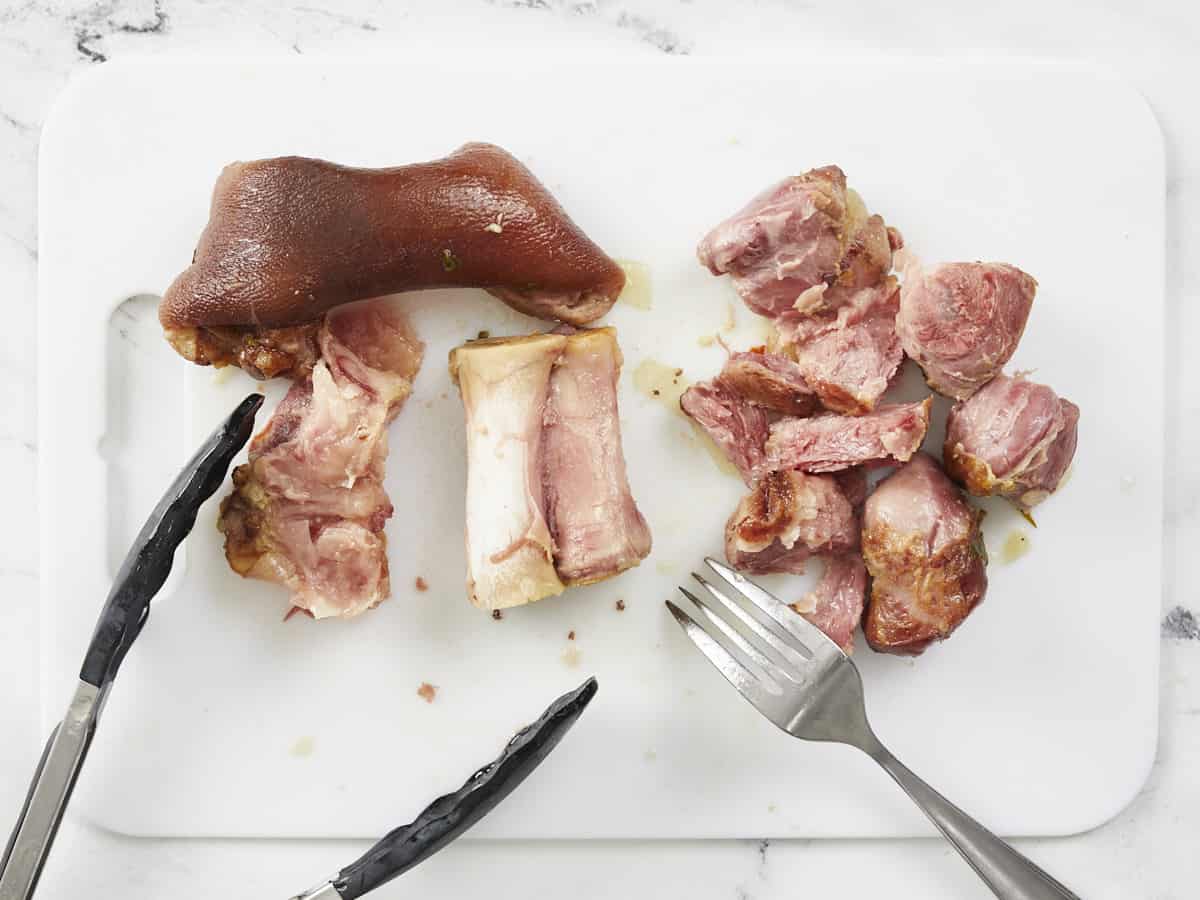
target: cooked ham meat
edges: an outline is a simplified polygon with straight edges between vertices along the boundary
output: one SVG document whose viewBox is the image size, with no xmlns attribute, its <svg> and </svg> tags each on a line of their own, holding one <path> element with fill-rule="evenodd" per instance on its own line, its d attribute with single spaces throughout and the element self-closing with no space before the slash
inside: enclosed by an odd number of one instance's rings
<svg viewBox="0 0 1200 900">
<path fill-rule="evenodd" d="M 291 603 L 318 618 L 356 615 L 381 603 L 390 593 L 383 527 L 393 510 L 382 484 L 388 448 L 386 428 L 409 394 L 422 357 L 422 347 L 402 315 L 385 300 L 341 307 L 328 315 L 317 336 L 322 358 L 307 377 L 295 382 L 263 431 L 250 443 L 248 462 L 233 471 L 234 492 L 222 502 L 218 526 L 225 535 L 227 557 L 231 567 L 241 575 L 280 583 L 291 592 Z"/>
<path fill-rule="evenodd" d="M 826 292 L 874 283 L 891 268 L 892 242 L 899 243 L 899 236 L 887 229 L 879 216 L 869 216 L 860 198 L 846 187 L 845 174 L 837 166 L 826 166 L 783 180 L 752 199 L 743 209 L 717 226 L 698 244 L 697 257 L 714 275 L 731 274 L 736 291 L 751 310 L 771 318 L 793 310 L 806 311 L 819 309 L 829 301 Z"/>
<path fill-rule="evenodd" d="M 1019 376 L 1013 377 L 1000 374 L 966 401 L 957 403 L 950 412 L 943 452 L 947 472 L 975 495 L 1003 495 L 1026 511 L 1057 490 L 1072 461 L 1076 449 L 1079 412 L 1077 405 L 1059 397 L 1052 389 Z"/>
<path fill-rule="evenodd" d="M 917 656 L 931 643 L 949 637 L 982 599 L 987 587 L 986 556 L 980 526 L 983 512 L 973 509 L 931 456 L 921 453 L 880 483 L 865 504 L 862 533 L 862 554 L 873 581 L 864 630 L 868 643 L 876 651 Z"/>
<path fill-rule="evenodd" d="M 914 262 L 906 265 L 896 325 L 904 351 L 923 368 L 928 385 L 938 392 L 963 401 L 997 375 L 1014 354 L 1024 330 L 1038 284 L 1031 276 L 1008 264 L 973 262 L 945 263 L 923 269 Z"/>
<path fill-rule="evenodd" d="M 866 467 L 859 466 L 834 472 L 834 478 L 846 499 L 857 512 L 865 502 L 870 489 Z"/>
<path fill-rule="evenodd" d="M 708 435 L 737 469 L 747 485 L 752 485 L 765 459 L 765 445 L 770 424 L 767 414 L 762 408 L 753 404 L 718 381 L 700 382 L 689 387 L 680 398 L 680 406 Z"/>
<path fill-rule="evenodd" d="M 350 168 L 315 159 L 288 157 L 227 165 L 215 184 L 208 222 L 190 265 L 169 287 L 158 310 L 167 338 L 184 357 L 201 364 L 242 365 L 254 374 L 304 374 L 304 356 L 287 359 L 288 336 L 278 330 L 318 322 L 330 308 L 355 300 L 432 287 L 482 287 L 523 313 L 580 325 L 598 319 L 614 304 L 624 284 L 624 271 L 584 234 L 527 168 L 500 147 L 475 142 L 440 160 L 384 169 Z M 274 356 L 259 360 L 254 348 L 259 342 L 275 347 Z"/>
<path fill-rule="evenodd" d="M 732 392 L 755 406 L 789 415 L 807 416 L 819 408 L 819 401 L 805 380 L 801 370 L 795 362 L 779 354 L 767 352 L 737 352 L 730 355 L 718 377 L 719 381 Z"/>
<path fill-rule="evenodd" d="M 856 548 L 859 540 L 858 521 L 851 506 L 832 477 L 806 474 L 798 471 L 773 471 L 762 476 L 750 494 L 743 498 L 726 524 L 725 539 L 726 558 L 733 567 L 749 573 L 803 573 L 808 559 L 815 554 L 837 553 Z"/>
<path fill-rule="evenodd" d="M 785 418 L 771 425 L 766 445 L 767 461 L 762 465 L 771 469 L 797 469 L 812 473 L 835 472 L 856 466 L 910 460 L 920 447 L 928 428 L 932 397 L 920 402 L 879 406 L 874 412 L 860 416 L 823 415 L 811 418 Z"/>
<path fill-rule="evenodd" d="M 547 521 L 555 544 L 554 561 L 559 578 L 567 585 L 589 583 L 607 578 L 638 564 L 651 551 L 651 533 L 631 494 L 622 447 L 616 387 L 623 359 L 612 327 L 577 332 L 569 338 L 551 374 L 544 423 L 542 477 Z"/>
<path fill-rule="evenodd" d="M 897 372 L 903 359 L 903 352 L 895 325 L 899 302 L 899 286 L 894 278 L 888 277 L 878 284 L 860 288 L 846 295 L 840 305 L 815 313 L 783 316 L 777 323 L 781 339 L 795 356 L 798 371 L 826 409 L 850 415 L 860 415 L 873 410 Z"/>
<path fill-rule="evenodd" d="M 450 371 L 460 388 L 466 413 L 468 469 L 466 511 L 468 594 L 474 605 L 492 611 L 531 602 L 562 592 L 566 586 L 602 580 L 635 565 L 649 553 L 652 537 L 630 493 L 621 443 L 616 388 L 621 360 L 614 330 L 608 328 L 472 341 L 453 350 L 450 357 Z"/>
<path fill-rule="evenodd" d="M 856 552 L 823 557 L 825 569 L 814 589 L 792 607 L 811 623 L 819 628 L 847 653 L 853 653 L 854 633 L 862 617 L 867 587 L 867 572 L 862 558 Z"/>
</svg>

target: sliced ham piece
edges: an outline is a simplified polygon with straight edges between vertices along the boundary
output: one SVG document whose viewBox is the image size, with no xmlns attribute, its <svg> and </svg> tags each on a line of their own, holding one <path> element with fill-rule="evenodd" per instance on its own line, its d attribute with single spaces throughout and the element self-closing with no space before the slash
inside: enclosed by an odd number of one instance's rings
<svg viewBox="0 0 1200 900">
<path fill-rule="evenodd" d="M 852 291 L 839 306 L 805 316 L 785 316 L 778 323 L 779 332 L 796 359 L 798 371 L 826 409 L 850 415 L 859 415 L 873 410 L 897 372 L 903 359 L 903 352 L 895 325 L 899 302 L 899 286 L 895 278 L 889 277 L 878 284 Z"/>
<path fill-rule="evenodd" d="M 964 262 L 946 263 L 922 269 L 915 261 L 906 265 L 896 326 L 904 351 L 923 368 L 928 385 L 938 392 L 963 401 L 998 374 L 1013 355 L 1023 333 L 1038 283 L 1017 267 L 1003 263 Z"/>
<path fill-rule="evenodd" d="M 1001 374 L 964 402 L 957 403 L 950 412 L 943 452 L 946 470 L 974 495 L 1003 495 L 1024 511 L 1033 508 L 1058 488 L 1074 457 L 1077 441 L 1079 407 L 1058 396 L 1052 389 L 1019 376 L 1013 377 Z"/>
<path fill-rule="evenodd" d="M 813 473 L 834 472 L 861 465 L 908 461 L 917 452 L 928 429 L 932 397 L 920 402 L 879 406 L 874 412 L 860 416 L 823 415 L 811 418 L 785 418 L 771 425 L 766 447 L 767 461 L 762 465 L 772 469 L 797 469 Z"/>
<path fill-rule="evenodd" d="M 717 379 L 731 391 L 756 406 L 789 415 L 806 416 L 818 409 L 820 404 L 816 395 L 809 387 L 799 366 L 787 357 L 772 352 L 734 352 L 727 360 Z"/>
<path fill-rule="evenodd" d="M 711 382 L 700 382 L 689 387 L 680 398 L 681 409 L 702 428 L 738 470 L 747 485 L 752 485 L 759 470 L 765 460 L 765 448 L 770 422 L 765 411 L 734 392 L 718 380 Z"/>
<path fill-rule="evenodd" d="M 291 591 L 293 604 L 318 618 L 356 615 L 379 604 L 390 592 L 383 528 L 393 509 L 382 485 L 388 448 L 386 427 L 407 398 L 424 350 L 401 314 L 386 300 L 337 308 L 327 316 L 317 336 L 322 358 L 308 377 L 295 382 L 263 431 L 250 443 L 248 462 L 233 471 L 234 492 L 222 502 L 218 526 L 225 535 L 227 560 L 238 574 L 280 583 Z"/>
<path fill-rule="evenodd" d="M 891 268 L 893 241 L 900 242 L 878 216 L 869 216 L 861 198 L 846 188 L 846 176 L 837 166 L 826 166 L 781 181 L 752 199 L 743 209 L 711 230 L 697 246 L 698 259 L 715 275 L 731 274 L 736 291 L 751 310 L 770 318 L 794 310 L 804 312 L 817 309 L 834 300 L 827 293 L 874 283 Z"/>
<path fill-rule="evenodd" d="M 630 493 L 621 443 L 616 388 L 621 360 L 614 330 L 608 328 L 472 341 L 453 350 L 449 368 L 461 391 L 466 412 L 468 463 L 466 519 L 469 598 L 478 607 L 497 611 L 560 593 L 567 586 L 608 578 L 640 562 L 650 552 L 651 534 Z"/>
<path fill-rule="evenodd" d="M 627 477 L 618 412 L 617 383 L 623 359 L 612 327 L 578 332 L 570 336 L 552 372 L 545 415 L 542 473 L 547 519 L 555 545 L 554 560 L 557 574 L 565 584 L 585 584 L 607 578 L 636 565 L 650 553 L 651 533 L 634 500 Z"/>
<path fill-rule="evenodd" d="M 948 638 L 983 598 L 987 584 L 986 567 L 987 559 L 980 528 L 983 512 L 972 508 L 931 456 L 922 452 L 879 484 L 866 503 L 863 516 L 862 553 L 873 582 L 864 630 L 868 642 L 875 651 L 917 656 L 931 643 Z"/>
<path fill-rule="evenodd" d="M 862 558 L 857 552 L 823 557 L 825 569 L 815 588 L 793 607 L 811 623 L 819 628 L 848 654 L 853 652 L 854 633 L 862 617 L 867 587 L 867 572 Z"/>
<path fill-rule="evenodd" d="M 750 494 L 743 498 L 726 524 L 725 541 L 726 558 L 733 567 L 749 573 L 804 573 L 806 561 L 815 554 L 840 552 L 857 547 L 859 538 L 857 517 L 832 477 L 806 474 L 798 471 L 774 471 L 766 474 L 758 481 Z"/>
</svg>

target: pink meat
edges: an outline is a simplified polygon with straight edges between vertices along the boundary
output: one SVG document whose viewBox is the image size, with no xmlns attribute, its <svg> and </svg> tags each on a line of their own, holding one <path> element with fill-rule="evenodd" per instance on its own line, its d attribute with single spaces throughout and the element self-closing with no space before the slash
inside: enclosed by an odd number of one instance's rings
<svg viewBox="0 0 1200 900">
<path fill-rule="evenodd" d="M 975 495 L 1003 495 L 1026 511 L 1057 490 L 1073 459 L 1077 442 L 1079 410 L 1076 405 L 1060 397 L 1050 388 L 1023 378 L 1000 374 L 966 401 L 955 404 L 949 415 L 943 454 L 947 471 Z"/>
<path fill-rule="evenodd" d="M 765 460 L 764 446 L 768 435 L 769 421 L 763 409 L 750 403 L 724 386 L 720 381 L 698 383 L 688 388 L 679 400 L 682 410 L 702 427 L 738 470 L 747 485 L 753 484 L 757 472 Z"/>
<path fill-rule="evenodd" d="M 860 466 L 834 472 L 833 477 L 847 500 L 856 511 L 860 509 L 865 502 L 869 493 L 868 473 L 865 467 Z"/>
<path fill-rule="evenodd" d="M 782 339 L 790 344 L 800 373 L 827 409 L 851 415 L 859 415 L 873 410 L 898 370 L 903 358 L 903 352 L 895 325 L 899 301 L 899 288 L 895 279 L 890 277 L 879 284 L 857 290 L 847 295 L 841 305 L 815 314 L 783 317 L 778 326 Z"/>
<path fill-rule="evenodd" d="M 793 308 L 805 292 L 817 287 L 821 289 L 839 273 L 847 247 L 843 231 L 847 214 L 845 174 L 834 165 L 783 180 L 752 199 L 743 209 L 711 230 L 696 248 L 699 260 L 715 275 L 732 274 L 735 289 L 750 309 L 769 317 Z"/>
<path fill-rule="evenodd" d="M 870 603 L 863 630 L 873 650 L 916 656 L 932 642 L 947 638 L 983 599 L 987 584 L 986 569 L 987 558 L 980 529 L 983 512 L 973 509 L 931 456 L 919 452 L 910 462 L 882 481 L 866 503 L 863 516 L 862 551 L 872 582 Z"/>
<path fill-rule="evenodd" d="M 836 553 L 857 547 L 859 538 L 857 517 L 832 477 L 806 474 L 796 471 L 774 471 L 766 474 L 757 482 L 751 493 L 742 499 L 726 525 L 725 553 L 730 565 L 740 570 L 755 573 L 803 573 L 808 558 L 817 553 Z"/>
<path fill-rule="evenodd" d="M 789 415 L 806 416 L 819 407 L 819 401 L 806 382 L 799 366 L 785 356 L 767 352 L 737 352 L 730 355 L 718 377 L 721 384 L 754 405 Z"/>
<path fill-rule="evenodd" d="M 906 267 L 896 327 L 905 352 L 921 365 L 930 386 L 936 391 L 963 401 L 999 373 L 1014 353 L 1022 335 L 1038 284 L 1032 277 L 1013 266 L 1002 263 L 961 262 L 940 264 L 922 270 L 915 265 Z"/>
<path fill-rule="evenodd" d="M 879 406 L 874 412 L 859 416 L 824 415 L 807 419 L 787 418 L 772 424 L 766 446 L 766 467 L 773 469 L 797 469 L 813 473 L 833 472 L 857 466 L 894 461 L 908 461 L 920 447 L 928 428 L 932 397 L 920 402 Z"/>
<path fill-rule="evenodd" d="M 609 577 L 636 565 L 650 553 L 651 533 L 631 494 L 622 446 L 617 397 L 617 383 L 622 359 L 613 328 L 572 332 L 551 375 L 544 419 L 541 466 L 547 524 L 554 541 L 554 566 L 564 584 L 585 584 Z"/>
<path fill-rule="evenodd" d="M 820 629 L 847 653 L 853 653 L 854 633 L 862 617 L 867 587 L 867 573 L 862 557 L 855 552 L 824 557 L 825 570 L 816 586 L 800 603 L 794 605 L 797 611 L 810 610 L 801 614 L 811 623 Z"/>
<path fill-rule="evenodd" d="M 242 575 L 278 582 L 292 591 L 292 603 L 318 617 L 356 615 L 380 603 L 390 593 L 383 527 L 394 510 L 382 486 L 387 449 L 387 426 L 406 399 L 421 361 L 422 347 L 399 312 L 385 300 L 341 306 L 328 313 L 318 336 L 322 356 L 309 377 L 295 383 L 266 427 L 250 444 L 248 462 L 233 472 L 235 490 L 222 504 L 219 526 L 226 536 L 226 555 L 232 567 Z"/>
</svg>

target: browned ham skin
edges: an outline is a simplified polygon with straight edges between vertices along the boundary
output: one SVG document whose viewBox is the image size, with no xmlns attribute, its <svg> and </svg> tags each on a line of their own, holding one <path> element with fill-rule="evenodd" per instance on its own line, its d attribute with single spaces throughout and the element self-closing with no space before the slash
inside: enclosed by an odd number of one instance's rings
<svg viewBox="0 0 1200 900">
<path fill-rule="evenodd" d="M 399 312 L 387 300 L 342 307 L 327 317 L 318 334 L 322 357 L 309 376 L 295 382 L 262 432 L 250 444 L 248 462 L 233 471 L 234 492 L 222 502 L 218 526 L 225 535 L 227 560 L 238 574 L 280 583 L 290 591 L 292 604 L 318 618 L 356 615 L 380 603 L 391 593 L 383 528 L 393 509 L 382 485 L 388 425 L 410 393 L 412 380 L 421 364 L 422 347 Z"/>
<path fill-rule="evenodd" d="M 808 558 L 818 554 L 839 553 L 857 548 L 859 540 L 858 519 L 833 477 L 790 471 L 771 471 L 758 480 L 751 493 L 742 499 L 726 524 L 725 553 L 730 565 L 742 571 L 758 574 L 779 573 L 804 573 Z"/>
<path fill-rule="evenodd" d="M 328 310 L 348 302 L 430 287 L 480 287 L 526 314 L 578 324 L 588 323 L 608 312 L 624 285 L 624 271 L 587 237 L 525 166 L 498 146 L 470 143 L 444 159 L 387 169 L 350 168 L 315 159 L 292 157 L 235 163 L 225 168 L 214 187 L 210 216 L 190 265 L 169 287 L 160 306 L 160 319 L 174 347 L 195 362 L 257 363 L 237 352 L 223 351 L 228 336 L 213 330 L 232 326 L 264 337 L 265 331 L 319 322 Z M 287 370 L 273 363 L 257 370 Z"/>
<path fill-rule="evenodd" d="M 869 645 L 877 651 L 905 655 L 919 655 L 933 642 L 946 639 L 983 599 L 987 585 L 986 567 L 987 559 L 980 528 L 983 512 L 972 508 L 933 458 L 922 452 L 882 482 L 865 503 L 861 550 L 873 582 L 864 630 Z"/>
<path fill-rule="evenodd" d="M 975 495 L 1003 495 L 1023 510 L 1029 510 L 1057 490 L 1071 464 L 1077 444 L 1079 408 L 1047 387 L 1020 376 L 999 375 L 966 401 L 956 404 L 949 414 L 943 452 L 946 471 Z"/>
</svg>

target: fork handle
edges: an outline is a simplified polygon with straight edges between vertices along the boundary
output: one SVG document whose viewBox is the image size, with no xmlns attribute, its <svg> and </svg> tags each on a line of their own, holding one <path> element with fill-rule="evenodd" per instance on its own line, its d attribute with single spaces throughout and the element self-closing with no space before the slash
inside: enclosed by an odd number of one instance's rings
<svg viewBox="0 0 1200 900">
<path fill-rule="evenodd" d="M 876 740 L 867 752 L 901 787 L 969 864 L 999 900 L 1079 900 L 1078 896 L 1000 838 L 992 833 L 944 797 L 906 767 Z"/>
</svg>

